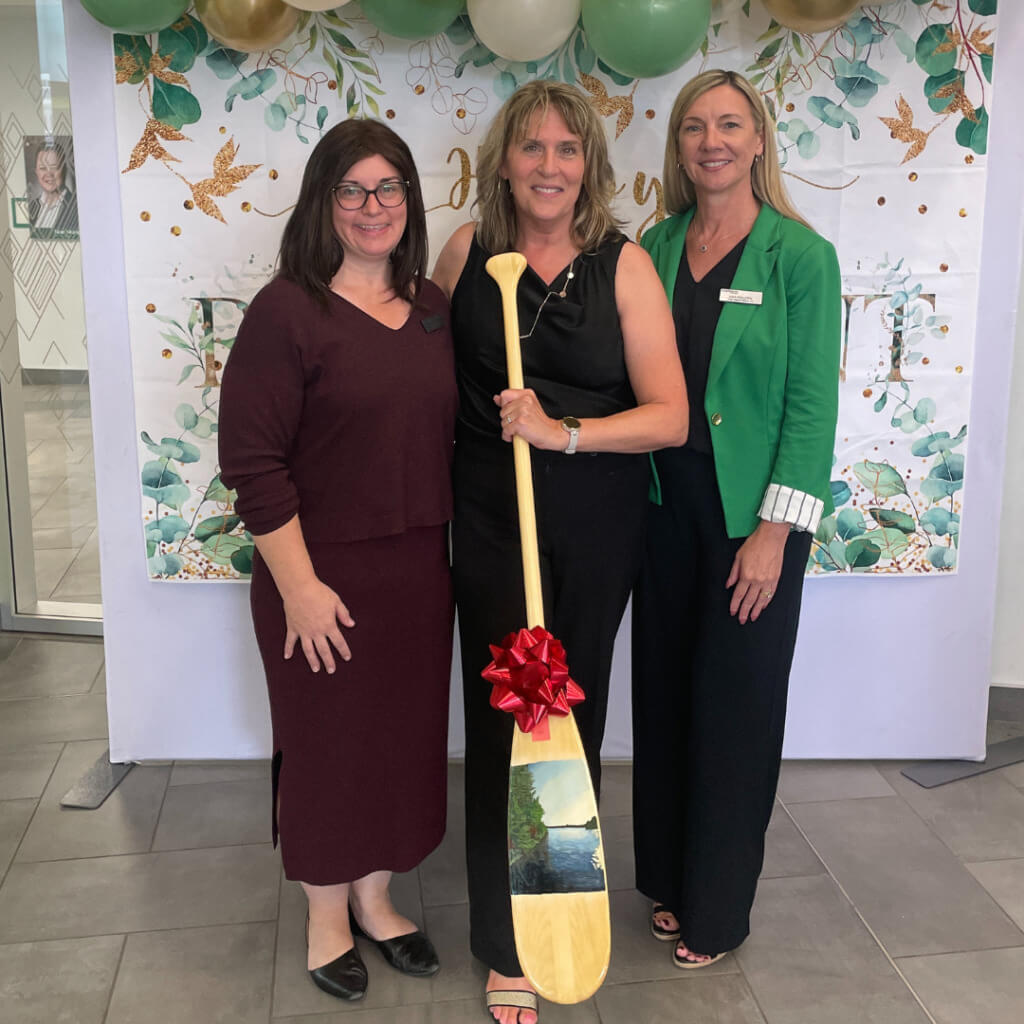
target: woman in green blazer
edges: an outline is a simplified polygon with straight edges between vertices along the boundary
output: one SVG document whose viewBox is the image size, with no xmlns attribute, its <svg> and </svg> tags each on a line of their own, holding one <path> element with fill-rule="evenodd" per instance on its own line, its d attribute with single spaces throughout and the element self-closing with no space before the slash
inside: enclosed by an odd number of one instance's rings
<svg viewBox="0 0 1024 1024">
<path fill-rule="evenodd" d="M 654 901 L 650 927 L 656 938 L 672 941 L 675 965 L 692 969 L 712 963 L 745 940 L 779 771 L 789 673 L 796 636 L 804 568 L 816 524 L 832 510 L 829 481 L 837 413 L 841 297 L 836 251 L 795 212 L 781 183 L 773 124 L 756 89 L 735 72 L 708 71 L 683 86 L 670 117 L 664 174 L 668 218 L 646 233 L 641 243 L 649 251 L 670 298 L 692 411 L 688 444 L 653 454 L 656 478 L 644 570 L 635 592 L 633 613 L 634 831 L 638 888 Z"/>
</svg>

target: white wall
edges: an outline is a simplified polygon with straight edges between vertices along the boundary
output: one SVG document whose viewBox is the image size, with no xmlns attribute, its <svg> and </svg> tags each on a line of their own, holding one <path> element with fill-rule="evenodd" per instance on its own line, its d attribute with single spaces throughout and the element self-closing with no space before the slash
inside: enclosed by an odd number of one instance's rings
<svg viewBox="0 0 1024 1024">
<path fill-rule="evenodd" d="M 13 314 L 21 366 L 28 369 L 84 370 L 86 366 L 86 336 L 82 289 L 81 251 L 77 240 L 32 240 L 27 227 L 17 228 L 12 226 L 2 236 L 6 260 L 10 260 L 14 307 L 4 313 L 3 334 L 8 335 L 11 325 L 6 322 Z M 70 133 L 68 83 L 52 82 L 49 105 L 44 105 L 40 90 L 40 71 L 35 8 L 28 5 L 21 7 L 0 7 L 0 111 L 4 158 L 0 174 L 0 199 L 9 210 L 12 197 L 26 197 L 26 173 L 22 143 L 23 136 Z M 4 356 L 6 365 L 15 350 Z"/>
<path fill-rule="evenodd" d="M 950 578 L 809 580 L 793 679 L 786 753 L 792 757 L 983 757 L 997 565 L 998 528 L 1022 219 L 1018 170 L 1024 163 L 1024 144 L 1012 106 L 1024 85 L 1024 64 L 1004 58 L 996 63 L 996 105 L 993 113 L 975 382 L 960 572 Z M 94 430 L 112 759 L 266 756 L 270 747 L 262 678 L 251 633 L 244 586 L 151 583 L 146 576 L 140 517 L 118 184 L 110 36 L 72 0 L 65 3 L 79 176 Z M 626 756 L 630 750 L 626 644 L 617 649 L 606 755 Z M 1001 14 L 999 47 L 1006 56 L 1024 48 L 1024 5 L 1009 5 Z M 452 750 L 461 748 L 461 729 L 453 729 Z"/>
</svg>

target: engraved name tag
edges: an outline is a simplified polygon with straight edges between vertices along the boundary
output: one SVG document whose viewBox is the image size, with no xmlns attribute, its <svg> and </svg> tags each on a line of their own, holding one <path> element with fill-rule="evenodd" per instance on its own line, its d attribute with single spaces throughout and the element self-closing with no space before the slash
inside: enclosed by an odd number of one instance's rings
<svg viewBox="0 0 1024 1024">
<path fill-rule="evenodd" d="M 762 305 L 762 292 L 758 291 L 749 291 L 727 288 L 722 288 L 719 297 L 720 302 L 727 302 L 751 305 Z"/>
</svg>

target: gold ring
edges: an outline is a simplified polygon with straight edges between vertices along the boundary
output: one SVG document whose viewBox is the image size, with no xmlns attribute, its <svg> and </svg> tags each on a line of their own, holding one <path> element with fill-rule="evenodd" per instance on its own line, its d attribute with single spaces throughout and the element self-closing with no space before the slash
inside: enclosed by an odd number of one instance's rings
<svg viewBox="0 0 1024 1024">
<path fill-rule="evenodd" d="M 763 591 L 762 592 L 762 596 L 766 598 L 771 598 L 773 592 L 770 590 L 765 590 Z"/>
<path fill-rule="evenodd" d="M 509 425 L 513 422 L 513 416 L 511 415 L 507 415 L 506 417 L 506 421 Z"/>
</svg>

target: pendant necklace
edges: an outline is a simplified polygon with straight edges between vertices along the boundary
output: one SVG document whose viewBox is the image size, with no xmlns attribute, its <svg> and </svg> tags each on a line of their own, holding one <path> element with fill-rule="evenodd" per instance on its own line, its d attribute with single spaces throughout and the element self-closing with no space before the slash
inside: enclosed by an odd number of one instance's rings
<svg viewBox="0 0 1024 1024">
<path fill-rule="evenodd" d="M 549 290 L 539 306 L 532 325 L 529 331 L 525 334 L 520 334 L 520 340 L 526 340 L 531 337 L 537 325 L 540 315 L 548 301 L 552 296 L 556 296 L 561 299 L 565 299 L 570 282 L 574 279 L 575 275 L 574 269 L 578 256 L 573 258 L 568 270 L 565 281 L 560 291 Z"/>
<path fill-rule="evenodd" d="M 715 243 L 722 240 L 729 239 L 741 233 L 734 230 L 732 231 L 724 232 L 710 239 L 705 243 L 699 243 L 695 236 L 694 240 L 694 244 L 697 250 L 701 254 L 706 254 Z"/>
</svg>

